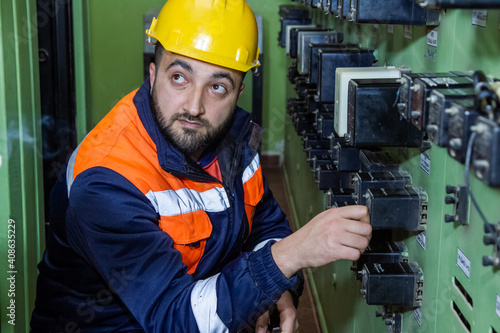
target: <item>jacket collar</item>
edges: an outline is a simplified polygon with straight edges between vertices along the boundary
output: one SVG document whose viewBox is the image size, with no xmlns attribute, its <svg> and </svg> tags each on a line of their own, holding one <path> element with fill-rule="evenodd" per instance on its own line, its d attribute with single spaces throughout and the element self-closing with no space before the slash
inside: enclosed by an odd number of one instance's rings
<svg viewBox="0 0 500 333">
<path fill-rule="evenodd" d="M 181 174 L 189 178 L 193 178 L 196 174 L 200 175 L 200 171 L 204 173 L 196 163 L 175 148 L 172 144 L 165 140 L 154 120 L 151 110 L 149 99 L 150 83 L 149 78 L 147 78 L 134 97 L 133 101 L 139 116 L 148 134 L 156 146 L 159 164 L 165 171 Z M 227 136 L 217 148 L 218 153 L 224 151 L 226 156 L 231 156 L 235 157 L 235 151 L 241 144 L 250 140 L 252 124 L 250 114 L 238 107 L 235 115 L 233 124 Z M 230 151 L 227 151 L 228 147 Z"/>
</svg>

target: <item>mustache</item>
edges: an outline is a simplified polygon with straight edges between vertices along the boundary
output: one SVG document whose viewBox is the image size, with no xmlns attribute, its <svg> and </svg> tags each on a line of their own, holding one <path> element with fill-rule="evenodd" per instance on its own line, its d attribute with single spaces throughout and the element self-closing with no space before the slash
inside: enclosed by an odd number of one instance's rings
<svg viewBox="0 0 500 333">
<path fill-rule="evenodd" d="M 190 122 L 194 122 L 204 126 L 206 126 L 210 125 L 208 121 L 208 120 L 205 119 L 200 117 L 201 116 L 193 116 L 186 112 L 184 113 L 180 113 L 174 114 L 171 118 L 171 122 L 175 121 L 176 120 L 185 120 Z"/>
</svg>

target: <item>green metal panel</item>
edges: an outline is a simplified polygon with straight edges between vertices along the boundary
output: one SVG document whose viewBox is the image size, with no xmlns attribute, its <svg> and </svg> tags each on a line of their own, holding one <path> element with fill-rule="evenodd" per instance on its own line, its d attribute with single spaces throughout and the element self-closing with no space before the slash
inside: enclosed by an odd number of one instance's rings
<svg viewBox="0 0 500 333">
<path fill-rule="evenodd" d="M 43 213 L 42 159 L 41 144 L 38 62 L 37 30 L 36 26 L 37 14 L 35 1 L 1 0 L 0 5 L 0 188 L 0 223 L 1 227 L 0 238 L 0 259 L 2 263 L 0 273 L 0 308 L 2 332 L 29 332 L 29 318 L 33 307 L 37 272 L 36 266 L 41 257 L 44 242 Z"/>
<path fill-rule="evenodd" d="M 73 8 L 74 49 L 75 83 L 76 115 L 77 142 L 81 142 L 92 126 L 91 121 L 91 103 L 90 60 L 88 14 L 88 0 L 75 0 L 72 2 Z"/>
<path fill-rule="evenodd" d="M 263 40 L 264 64 L 263 105 L 262 116 L 264 129 L 262 147 L 262 151 L 266 154 L 282 155 L 284 147 L 284 127 L 286 110 L 284 100 L 286 100 L 286 95 L 281 78 L 286 77 L 288 68 L 282 56 L 282 49 L 278 45 L 278 34 L 281 29 L 279 18 L 279 6 L 290 2 L 285 0 L 247 0 L 255 14 L 263 16 Z M 252 110 L 246 104 L 239 103 L 245 110 Z M 246 98 L 252 95 L 248 94 Z"/>
<path fill-rule="evenodd" d="M 391 154 L 402 161 L 402 167 L 411 173 L 413 185 L 422 187 L 429 195 L 428 225 L 425 231 L 426 243 L 425 249 L 418 243 L 414 232 L 396 232 L 393 239 L 403 241 L 408 248 L 410 261 L 416 261 L 424 272 L 424 296 L 421 310 L 421 321 L 419 325 L 411 310 L 403 313 L 403 332 L 467 332 L 453 309 L 453 301 L 471 326 L 471 332 L 489 332 L 493 329 L 500 332 L 500 319 L 496 312 L 497 297 L 500 293 L 500 273 L 498 269 L 482 266 L 482 256 L 492 255 L 492 246 L 485 246 L 482 241 L 484 233 L 483 224 L 475 208 L 471 207 L 468 225 L 464 226 L 444 222 L 444 214 L 449 214 L 451 207 L 444 205 L 445 185 L 464 185 L 464 166 L 449 157 L 445 148 L 433 146 L 428 152 L 431 162 L 430 177 L 420 167 L 420 151 L 416 149 L 390 149 Z M 390 65 L 405 66 L 416 72 L 425 72 L 459 70 L 480 70 L 500 78 L 500 37 L 499 24 L 500 10 L 489 10 L 486 28 L 472 26 L 472 10 L 448 10 L 442 16 L 438 30 L 438 48 L 426 45 L 426 35 L 433 28 L 423 27 L 412 27 L 412 39 L 404 37 L 404 26 L 394 26 L 394 33 L 388 32 L 388 25 L 357 24 L 336 19 L 318 10 L 309 10 L 316 23 L 345 32 L 344 42 L 359 43 L 364 47 L 374 48 L 379 65 Z M 315 296 L 323 332 L 387 332 L 383 320 L 375 317 L 375 312 L 382 307 L 368 306 L 359 293 L 360 285 L 349 271 L 350 262 L 337 262 L 321 268 L 308 270 Z M 285 159 L 284 164 L 294 212 L 298 226 L 302 226 L 314 215 L 324 209 L 324 194 L 317 189 L 306 162 L 299 137 L 288 119 L 285 128 Z M 490 223 L 498 223 L 500 190 L 490 188 L 471 176 L 473 190 Z M 458 248 L 471 260 L 471 272 L 469 279 L 457 265 Z M 471 307 L 455 283 L 456 278 L 474 301 Z M 289 98 L 295 96 L 284 75 L 282 82 Z M 287 58 L 282 50 L 283 63 Z"/>
</svg>

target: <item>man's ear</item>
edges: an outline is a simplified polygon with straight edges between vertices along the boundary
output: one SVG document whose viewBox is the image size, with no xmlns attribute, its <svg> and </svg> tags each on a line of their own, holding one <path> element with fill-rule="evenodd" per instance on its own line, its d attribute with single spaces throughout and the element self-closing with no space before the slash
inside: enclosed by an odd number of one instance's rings
<svg viewBox="0 0 500 333">
<path fill-rule="evenodd" d="M 151 62 L 149 67 L 150 81 L 150 93 L 152 93 L 153 86 L 155 81 L 156 69 L 155 63 L 153 62 Z"/>
<path fill-rule="evenodd" d="M 244 90 L 245 86 L 244 82 L 243 84 L 242 82 L 241 85 L 239 89 L 239 93 L 238 98 L 240 97 Z"/>
</svg>

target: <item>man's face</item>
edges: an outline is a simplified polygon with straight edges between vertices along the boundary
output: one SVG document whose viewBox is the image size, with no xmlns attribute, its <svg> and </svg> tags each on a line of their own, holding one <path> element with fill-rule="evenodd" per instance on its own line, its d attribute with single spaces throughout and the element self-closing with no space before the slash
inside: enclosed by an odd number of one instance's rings
<svg viewBox="0 0 500 333">
<path fill-rule="evenodd" d="M 242 73 L 238 71 L 221 67 L 172 53 L 164 50 L 163 55 L 158 69 L 153 62 L 149 68 L 151 87 L 150 96 L 151 108 L 155 119 L 164 137 L 181 151 L 192 158 L 197 160 L 205 148 L 221 139 L 230 127 L 237 100 L 244 88 L 242 81 Z"/>
</svg>

